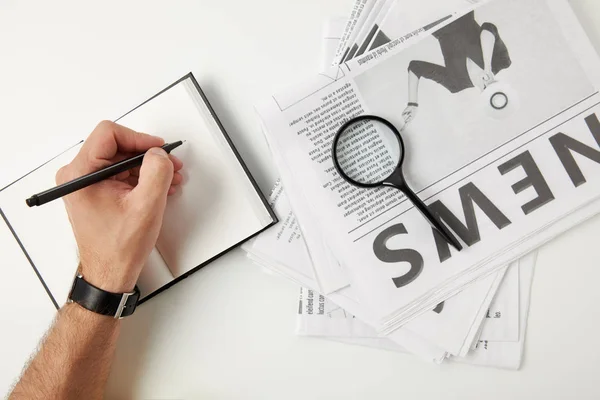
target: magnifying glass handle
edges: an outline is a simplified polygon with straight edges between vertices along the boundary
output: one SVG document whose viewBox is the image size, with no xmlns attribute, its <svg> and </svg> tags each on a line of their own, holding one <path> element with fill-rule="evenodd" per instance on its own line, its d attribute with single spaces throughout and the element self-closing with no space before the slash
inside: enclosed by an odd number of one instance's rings
<svg viewBox="0 0 600 400">
<path fill-rule="evenodd" d="M 460 243 L 443 223 L 436 219 L 427 207 L 411 189 L 407 185 L 403 185 L 402 190 L 409 199 L 434 228 L 441 234 L 443 238 L 457 250 L 460 251 L 462 250 L 462 246 Z"/>
</svg>

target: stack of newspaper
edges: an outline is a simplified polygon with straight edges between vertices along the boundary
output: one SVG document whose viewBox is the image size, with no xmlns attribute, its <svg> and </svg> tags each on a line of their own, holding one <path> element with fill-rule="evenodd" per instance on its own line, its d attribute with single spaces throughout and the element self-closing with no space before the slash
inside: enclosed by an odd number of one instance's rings
<svg viewBox="0 0 600 400">
<path fill-rule="evenodd" d="M 333 19 L 326 24 L 322 52 L 327 61 L 321 72 L 257 105 L 263 129 L 281 178 L 271 193 L 271 203 L 282 222 L 245 246 L 250 259 L 302 285 L 298 310 L 298 334 L 407 352 L 437 363 L 447 359 L 516 370 L 521 365 L 536 248 L 600 211 L 600 93 L 600 62 L 566 0 L 429 0 L 410 3 L 404 0 L 356 0 L 349 19 Z M 406 146 L 405 174 L 407 181 L 432 212 L 460 241 L 464 249 L 458 252 L 443 240 L 402 193 L 392 188 L 360 189 L 346 182 L 333 167 L 332 140 L 344 122 L 363 113 L 384 117 L 400 130 Z M 500 93 L 505 102 L 498 108 L 493 98 Z"/>
</svg>

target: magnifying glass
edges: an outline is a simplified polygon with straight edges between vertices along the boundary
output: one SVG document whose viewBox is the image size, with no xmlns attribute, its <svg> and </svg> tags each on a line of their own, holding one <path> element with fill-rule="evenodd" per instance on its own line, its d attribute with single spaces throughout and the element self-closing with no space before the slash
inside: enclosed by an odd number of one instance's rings
<svg viewBox="0 0 600 400">
<path fill-rule="evenodd" d="M 405 180 L 402 169 L 405 152 L 404 144 L 399 131 L 388 121 L 380 117 L 369 115 L 361 115 L 348 121 L 340 127 L 333 141 L 333 159 L 336 170 L 344 180 L 355 186 L 363 188 L 392 187 L 402 191 L 427 220 L 441 235 L 447 242 L 460 251 L 462 246 L 445 225 L 435 218 L 426 206 L 408 186 Z"/>
</svg>

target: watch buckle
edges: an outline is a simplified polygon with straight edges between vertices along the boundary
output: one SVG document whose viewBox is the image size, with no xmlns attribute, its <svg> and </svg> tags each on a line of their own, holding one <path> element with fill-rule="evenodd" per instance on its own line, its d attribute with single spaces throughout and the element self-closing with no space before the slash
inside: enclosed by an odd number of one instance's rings
<svg viewBox="0 0 600 400">
<path fill-rule="evenodd" d="M 116 312 L 114 316 L 115 319 L 123 319 L 122 314 L 126 306 L 127 300 L 128 302 L 129 297 L 135 294 L 135 292 L 130 292 L 132 293 L 124 293 L 123 292 L 122 297 Z"/>
</svg>

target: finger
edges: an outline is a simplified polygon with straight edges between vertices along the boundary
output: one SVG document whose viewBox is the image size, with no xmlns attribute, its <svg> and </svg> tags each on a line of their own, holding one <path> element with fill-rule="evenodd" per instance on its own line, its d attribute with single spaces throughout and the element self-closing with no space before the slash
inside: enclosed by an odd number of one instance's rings
<svg viewBox="0 0 600 400">
<path fill-rule="evenodd" d="M 175 172 L 172 179 L 171 183 L 172 187 L 174 185 L 180 185 L 183 181 L 183 177 L 181 173 Z"/>
<path fill-rule="evenodd" d="M 145 155 L 140 171 L 137 185 L 130 194 L 131 200 L 139 205 L 143 208 L 153 210 L 153 212 L 162 212 L 166 204 L 166 199 L 174 174 L 174 167 L 166 152 L 159 148 L 151 148 Z"/>
<path fill-rule="evenodd" d="M 139 178 L 137 176 L 133 176 L 131 175 L 124 181 L 130 185 L 130 186 L 135 187 L 138 185 Z"/>
<path fill-rule="evenodd" d="M 124 171 L 114 176 L 114 179 L 122 181 L 124 181 L 130 176 L 130 172 L 128 171 Z"/>
<path fill-rule="evenodd" d="M 169 157 L 171 160 L 174 166 L 174 171 L 178 171 L 182 169 L 183 167 L 183 162 L 177 157 L 173 155 L 169 155 Z"/>
<path fill-rule="evenodd" d="M 108 160 L 112 160 L 116 157 L 118 153 L 140 153 L 152 147 L 158 147 L 164 145 L 164 140 L 158 137 L 152 136 L 137 132 L 125 127 L 110 121 L 101 121 L 97 126 L 84 143 L 74 162 L 81 170 L 86 170 L 90 172 L 98 168 L 98 164 L 104 164 Z"/>
<path fill-rule="evenodd" d="M 140 170 L 141 167 L 136 167 L 134 168 L 129 171 L 131 175 L 135 176 L 139 176 Z"/>
<path fill-rule="evenodd" d="M 180 159 L 175 156 L 171 155 L 169 157 L 171 160 L 174 166 L 174 171 L 178 171 L 182 169 L 183 168 L 183 164 Z M 129 171 L 131 175 L 138 176 L 140 171 L 140 167 L 135 167 Z"/>
<path fill-rule="evenodd" d="M 85 153 L 81 150 L 71 163 L 64 167 L 64 172 L 63 177 L 68 180 L 73 180 L 91 172 L 94 172 L 114 164 L 131 157 L 134 154 L 128 153 L 119 153 L 110 159 L 104 160 L 93 160 L 91 161 L 86 158 Z M 122 173 L 110 178 L 114 180 L 123 180 L 126 174 Z"/>
<path fill-rule="evenodd" d="M 183 163 L 180 159 L 175 156 L 171 155 L 168 156 L 171 160 L 174 166 L 174 171 L 178 171 L 182 169 L 183 167 Z M 135 167 L 129 171 L 130 174 L 135 176 L 139 176 L 140 171 L 140 167 Z"/>
<path fill-rule="evenodd" d="M 177 191 L 177 187 L 173 186 L 171 186 L 168 191 L 168 194 L 166 195 L 170 196 L 174 195 Z"/>
<path fill-rule="evenodd" d="M 164 145 L 164 140 L 158 137 L 140 133 L 128 128 L 110 121 L 102 121 L 92 133 L 84 145 L 88 145 L 91 157 L 102 159 L 109 159 L 115 156 L 117 152 L 138 153 L 143 152 L 152 147 L 158 147 Z"/>
</svg>

